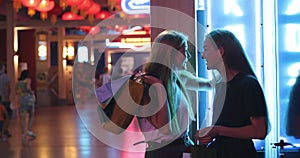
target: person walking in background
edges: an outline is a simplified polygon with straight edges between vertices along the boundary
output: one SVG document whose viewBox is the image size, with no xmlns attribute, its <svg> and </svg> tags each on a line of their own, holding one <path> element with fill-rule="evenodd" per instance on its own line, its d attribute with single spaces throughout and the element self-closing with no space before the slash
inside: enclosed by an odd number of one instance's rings
<svg viewBox="0 0 300 158">
<path fill-rule="evenodd" d="M 198 130 L 196 136 L 200 143 L 204 145 L 211 143 L 210 146 L 216 149 L 218 158 L 256 158 L 256 151 L 252 139 L 264 139 L 268 133 L 269 129 L 269 123 L 266 103 L 263 91 L 240 43 L 233 33 L 226 30 L 214 30 L 206 36 L 202 58 L 206 60 L 207 70 L 216 70 L 221 74 L 222 79 L 216 86 L 213 108 L 213 122 L 212 126 Z"/>
<path fill-rule="evenodd" d="M 19 106 L 19 110 L 21 118 L 21 125 L 22 139 L 24 139 L 26 138 L 26 134 L 29 136 L 33 137 L 37 136 L 31 131 L 32 127 L 34 118 L 35 104 L 35 98 L 34 93 L 31 88 L 31 79 L 29 78 L 29 74 L 28 70 L 23 70 L 20 75 L 17 85 L 17 91 Z M 29 115 L 28 122 L 27 119 L 27 115 Z M 26 130 L 27 127 L 27 132 Z"/>
<path fill-rule="evenodd" d="M 11 137 L 12 136 L 8 129 L 10 124 L 13 112 L 10 106 L 10 101 L 9 97 L 10 93 L 10 80 L 8 76 L 5 72 L 5 65 L 2 63 L 0 63 L 0 92 L 1 102 L 4 106 L 8 115 L 4 122 L 3 128 L 1 132 L 2 132 L 4 136 L 9 137 Z"/>
</svg>

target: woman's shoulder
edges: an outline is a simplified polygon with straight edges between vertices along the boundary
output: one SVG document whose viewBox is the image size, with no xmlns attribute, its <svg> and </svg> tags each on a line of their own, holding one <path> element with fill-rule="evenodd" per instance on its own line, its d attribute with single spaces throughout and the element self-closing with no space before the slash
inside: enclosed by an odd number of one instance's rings
<svg viewBox="0 0 300 158">
<path fill-rule="evenodd" d="M 244 87 L 253 87 L 251 88 L 257 87 L 261 87 L 261 86 L 257 78 L 256 77 L 256 76 L 250 74 L 240 73 L 236 76 L 236 78 L 237 82 Z"/>
<path fill-rule="evenodd" d="M 27 83 L 31 83 L 31 79 L 29 77 L 28 79 L 20 80 L 18 80 L 18 84 L 19 86 L 29 84 Z"/>
<path fill-rule="evenodd" d="M 25 79 L 23 80 L 19 80 L 18 83 L 27 83 L 32 81 L 29 79 Z"/>
<path fill-rule="evenodd" d="M 234 77 L 236 78 L 243 81 L 249 81 L 258 82 L 257 78 L 253 75 L 240 72 L 241 73 L 239 73 Z"/>
</svg>

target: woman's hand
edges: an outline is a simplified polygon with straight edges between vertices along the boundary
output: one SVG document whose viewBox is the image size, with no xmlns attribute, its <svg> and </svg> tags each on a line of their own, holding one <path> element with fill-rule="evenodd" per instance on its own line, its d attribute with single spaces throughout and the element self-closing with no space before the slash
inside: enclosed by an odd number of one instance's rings
<svg viewBox="0 0 300 158">
<path fill-rule="evenodd" d="M 195 137 L 201 144 L 206 145 L 212 141 L 215 137 L 219 135 L 220 130 L 221 126 L 209 126 L 211 127 L 207 127 L 197 131 L 196 135 L 195 136 Z"/>
<path fill-rule="evenodd" d="M 162 81 L 159 79 L 153 76 L 149 75 L 145 75 L 141 78 L 143 78 L 144 83 L 152 85 L 151 84 L 159 83 L 162 84 Z"/>
</svg>

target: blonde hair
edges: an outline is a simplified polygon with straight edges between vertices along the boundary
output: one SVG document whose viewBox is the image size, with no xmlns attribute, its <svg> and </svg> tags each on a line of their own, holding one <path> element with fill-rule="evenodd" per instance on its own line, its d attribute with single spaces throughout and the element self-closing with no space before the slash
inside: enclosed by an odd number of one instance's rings
<svg viewBox="0 0 300 158">
<path fill-rule="evenodd" d="M 157 36 L 152 44 L 151 56 L 150 57 L 150 62 L 146 63 L 143 68 L 146 73 L 159 77 L 163 84 L 166 90 L 167 96 L 167 101 L 168 99 L 171 114 L 172 122 L 171 126 L 173 131 L 171 132 L 180 132 L 180 128 L 176 114 L 178 107 L 179 102 L 177 101 L 178 97 L 174 88 L 177 85 L 181 91 L 181 95 L 182 93 L 186 99 L 186 104 L 189 114 L 189 118 L 194 119 L 194 114 L 191 105 L 190 101 L 185 88 L 182 82 L 178 77 L 176 73 L 172 70 L 175 60 L 175 56 L 181 55 L 179 50 L 184 47 L 188 40 L 188 37 L 182 33 L 172 30 L 166 30 L 161 33 Z"/>
</svg>

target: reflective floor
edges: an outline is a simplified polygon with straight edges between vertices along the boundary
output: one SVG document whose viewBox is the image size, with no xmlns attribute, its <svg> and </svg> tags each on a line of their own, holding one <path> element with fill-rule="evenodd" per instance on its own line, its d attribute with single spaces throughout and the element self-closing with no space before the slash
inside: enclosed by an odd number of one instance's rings
<svg viewBox="0 0 300 158">
<path fill-rule="evenodd" d="M 5 141 L 0 141 L 0 157 L 3 158 L 143 158 L 144 152 L 143 153 L 144 146 L 140 144 L 138 148 L 124 148 L 126 151 L 117 149 L 123 149 L 122 146 L 127 147 L 132 145 L 132 140 L 136 141 L 144 139 L 139 134 L 135 134 L 133 137 L 129 135 L 124 138 L 125 140 L 116 139 L 117 135 L 107 133 L 102 135 L 101 131 L 97 133 L 95 132 L 100 130 L 90 129 L 94 127 L 98 128 L 98 123 L 96 119 L 96 126 L 89 126 L 85 121 L 89 118 L 94 119 L 94 117 L 87 117 L 91 114 L 87 111 L 81 110 L 81 114 L 79 116 L 78 107 L 72 106 L 54 106 L 50 107 L 37 107 L 33 129 L 37 136 L 35 139 L 28 137 L 24 140 L 22 140 L 20 128 L 20 122 L 16 114 L 13 118 L 9 129 L 13 136 Z M 135 130 L 135 126 L 134 123 L 129 127 Z"/>
</svg>

